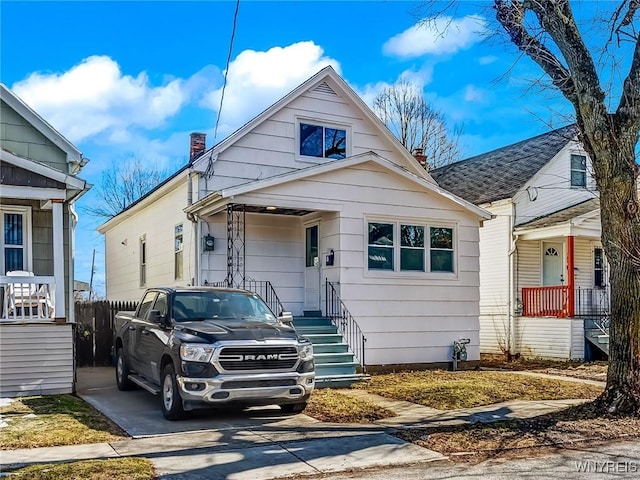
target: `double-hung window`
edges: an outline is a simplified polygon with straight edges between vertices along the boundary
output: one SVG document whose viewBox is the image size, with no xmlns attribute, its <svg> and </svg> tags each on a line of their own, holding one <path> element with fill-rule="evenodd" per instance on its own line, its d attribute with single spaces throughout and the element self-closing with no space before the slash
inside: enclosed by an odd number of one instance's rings
<svg viewBox="0 0 640 480">
<path fill-rule="evenodd" d="M 183 223 L 174 226 L 174 278 L 178 280 L 183 278 Z"/>
<path fill-rule="evenodd" d="M 347 133 L 345 129 L 307 123 L 300 123 L 299 140 L 299 152 L 301 156 L 317 157 L 321 158 L 342 159 L 346 157 L 347 139 Z"/>
<path fill-rule="evenodd" d="M 367 268 L 371 270 L 384 270 L 406 272 L 426 272 L 431 273 L 438 272 L 451 273 L 455 272 L 454 227 L 399 221 L 401 222 L 368 222 Z"/>
<path fill-rule="evenodd" d="M 572 187 L 579 187 L 586 188 L 587 177 L 586 166 L 586 156 L 582 155 L 572 154 L 571 157 L 571 166 L 570 179 Z"/>
<path fill-rule="evenodd" d="M 28 243 L 30 211 L 28 207 L 3 207 L 1 214 L 1 222 L 2 234 L 0 243 L 2 250 L 2 275 L 9 271 L 24 270 L 30 270 L 28 258 Z"/>
</svg>

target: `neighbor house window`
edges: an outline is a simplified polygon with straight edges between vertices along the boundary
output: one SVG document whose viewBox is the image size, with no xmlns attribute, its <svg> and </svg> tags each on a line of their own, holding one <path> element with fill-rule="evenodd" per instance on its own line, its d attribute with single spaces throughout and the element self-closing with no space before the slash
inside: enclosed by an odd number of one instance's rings
<svg viewBox="0 0 640 480">
<path fill-rule="evenodd" d="M 141 286 L 146 286 L 146 262 L 147 258 L 146 239 L 146 235 L 140 238 L 140 285 Z"/>
<path fill-rule="evenodd" d="M 605 287 L 604 259 L 603 249 L 599 247 L 594 247 L 594 287 Z"/>
<path fill-rule="evenodd" d="M 586 156 L 573 154 L 571 156 L 571 187 L 586 187 Z"/>
<path fill-rule="evenodd" d="M 455 272 L 454 228 L 450 227 L 424 224 L 420 225 L 397 222 L 368 222 L 368 270 L 384 270 L 414 272 Z"/>
<path fill-rule="evenodd" d="M 183 224 L 179 224 L 174 227 L 174 271 L 175 273 L 174 278 L 177 280 L 183 278 Z"/>
<path fill-rule="evenodd" d="M 1 215 L 1 221 L 2 235 L 0 239 L 0 243 L 2 250 L 2 275 L 9 271 L 26 270 L 30 270 L 27 257 L 28 256 L 29 212 L 29 207 L 10 207 L 2 210 Z"/>
<path fill-rule="evenodd" d="M 312 124 L 300 123 L 300 156 L 306 156 L 336 159 L 342 159 L 346 157 L 346 130 L 342 129 Z"/>
</svg>

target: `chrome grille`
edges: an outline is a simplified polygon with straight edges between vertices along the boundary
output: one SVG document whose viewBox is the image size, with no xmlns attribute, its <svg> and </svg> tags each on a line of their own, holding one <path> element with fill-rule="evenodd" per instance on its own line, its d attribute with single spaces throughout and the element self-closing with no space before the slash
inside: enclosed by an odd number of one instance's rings
<svg viewBox="0 0 640 480">
<path fill-rule="evenodd" d="M 227 371 L 252 370 L 289 369 L 293 368 L 298 360 L 298 353 L 296 347 L 275 347 L 265 346 L 263 347 L 226 347 L 222 349 L 218 359 L 221 367 Z"/>
</svg>

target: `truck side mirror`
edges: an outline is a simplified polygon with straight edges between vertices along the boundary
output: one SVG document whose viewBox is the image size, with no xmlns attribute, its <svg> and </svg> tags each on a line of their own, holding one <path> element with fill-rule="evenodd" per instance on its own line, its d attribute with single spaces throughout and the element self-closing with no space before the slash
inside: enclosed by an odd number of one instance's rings
<svg viewBox="0 0 640 480">
<path fill-rule="evenodd" d="M 291 312 L 282 312 L 278 317 L 279 321 L 285 324 L 291 324 L 293 321 L 293 316 Z"/>
<path fill-rule="evenodd" d="M 166 315 L 161 315 L 159 311 L 160 310 L 158 310 L 153 309 L 149 311 L 148 317 L 148 321 L 155 324 L 159 325 L 163 327 L 167 326 L 167 319 Z"/>
</svg>

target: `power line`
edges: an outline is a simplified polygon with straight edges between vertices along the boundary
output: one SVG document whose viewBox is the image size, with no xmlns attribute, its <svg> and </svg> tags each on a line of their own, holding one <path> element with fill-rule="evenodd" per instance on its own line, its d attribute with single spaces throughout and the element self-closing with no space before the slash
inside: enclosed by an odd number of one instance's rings
<svg viewBox="0 0 640 480">
<path fill-rule="evenodd" d="M 226 64 L 221 95 L 217 117 L 214 130 L 214 145 L 217 138 L 217 133 L 222 110 L 223 101 L 226 87 L 230 61 L 232 54 L 233 45 L 235 34 L 237 22 L 240 0 L 237 0 L 233 20 L 232 31 L 230 41 L 229 49 Z"/>
</svg>

